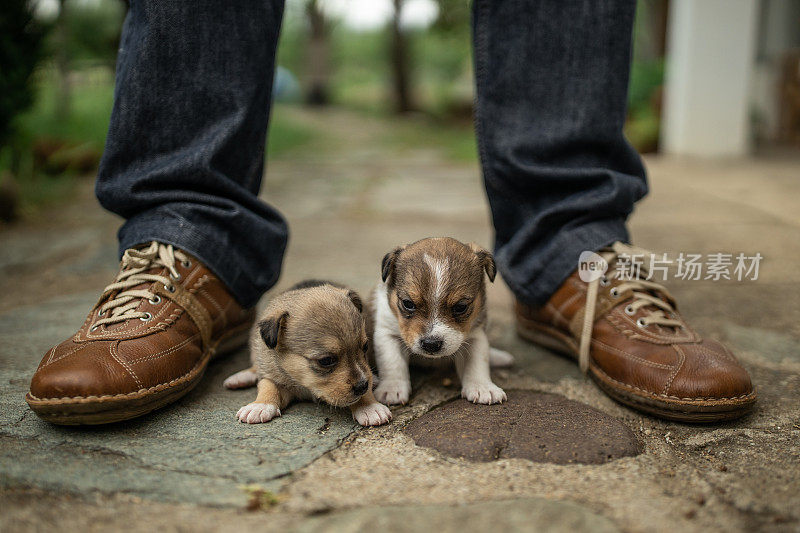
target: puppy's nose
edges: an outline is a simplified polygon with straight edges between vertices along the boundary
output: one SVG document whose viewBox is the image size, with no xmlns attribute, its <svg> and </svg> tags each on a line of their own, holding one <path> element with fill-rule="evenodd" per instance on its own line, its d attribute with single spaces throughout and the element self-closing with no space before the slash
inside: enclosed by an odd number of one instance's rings
<svg viewBox="0 0 800 533">
<path fill-rule="evenodd" d="M 369 383 L 367 379 L 362 379 L 356 383 L 352 388 L 354 394 L 360 396 L 366 393 L 369 386 Z"/>
<path fill-rule="evenodd" d="M 434 354 L 440 351 L 443 345 L 443 340 L 439 338 L 433 337 L 427 337 L 422 339 L 421 344 L 422 348 L 426 353 L 430 354 Z"/>
</svg>

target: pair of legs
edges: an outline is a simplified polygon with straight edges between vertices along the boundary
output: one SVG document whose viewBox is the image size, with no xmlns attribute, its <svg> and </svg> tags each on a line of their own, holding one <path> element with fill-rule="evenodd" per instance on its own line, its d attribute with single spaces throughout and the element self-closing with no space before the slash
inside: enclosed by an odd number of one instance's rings
<svg viewBox="0 0 800 533">
<path fill-rule="evenodd" d="M 96 189 L 101 205 L 127 219 L 119 233 L 120 251 L 153 240 L 174 245 L 195 255 L 224 281 L 240 305 L 251 306 L 277 281 L 288 236 L 287 224 L 278 211 L 257 198 L 264 167 L 264 150 L 271 100 L 271 87 L 284 2 L 264 0 L 223 3 L 201 0 L 189 3 L 132 0 L 119 51 L 114 109 Z M 477 92 L 476 126 L 484 177 L 496 232 L 495 252 L 499 270 L 519 300 L 533 306 L 544 303 L 575 268 L 580 252 L 627 240 L 625 220 L 647 189 L 641 160 L 623 136 L 635 1 L 598 2 L 571 0 L 474 0 L 473 38 Z"/>
<path fill-rule="evenodd" d="M 104 423 L 132 418 L 175 400 L 196 385 L 211 357 L 240 344 L 253 319 L 252 306 L 277 280 L 288 235 L 286 222 L 276 209 L 258 200 L 276 50 L 283 6 L 280 0 L 176 1 L 132 0 L 119 53 L 115 104 L 96 191 L 102 205 L 127 219 L 119 234 L 122 266 L 115 282 L 109 285 L 77 334 L 47 352 L 34 375 L 27 401 L 39 416 L 57 423 Z M 636 252 L 627 242 L 626 219 L 647 188 L 640 158 L 623 137 L 634 0 L 474 0 L 474 51 L 477 88 L 476 126 L 486 190 L 493 215 L 496 265 L 516 297 L 516 330 L 526 339 L 577 358 L 581 367 L 609 396 L 635 409 L 680 421 L 720 421 L 744 415 L 758 398 L 746 370 L 725 346 L 700 336 L 680 317 L 666 288 L 645 279 L 620 279 L 614 266 L 621 256 Z M 575 266 L 584 250 L 598 250 L 608 267 L 602 278 L 581 280 Z"/>
</svg>

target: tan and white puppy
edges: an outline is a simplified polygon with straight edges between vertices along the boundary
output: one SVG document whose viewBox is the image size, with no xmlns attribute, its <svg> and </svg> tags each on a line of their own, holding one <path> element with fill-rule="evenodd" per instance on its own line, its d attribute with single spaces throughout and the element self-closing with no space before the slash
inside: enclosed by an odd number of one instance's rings
<svg viewBox="0 0 800 533">
<path fill-rule="evenodd" d="M 281 415 L 281 411 L 293 400 L 322 400 L 336 407 L 349 406 L 357 423 L 364 425 L 382 425 L 393 418 L 388 407 L 376 401 L 372 391 L 372 372 L 367 360 L 368 344 L 361 300 L 355 291 L 331 282 L 311 280 L 296 285 L 271 301 L 254 327 L 250 340 L 250 347 L 252 367 L 229 376 L 223 384 L 228 388 L 242 388 L 258 385 L 258 393 L 255 401 L 239 409 L 236 416 L 242 423 L 262 423 Z"/>
<path fill-rule="evenodd" d="M 420 361 L 453 360 L 461 382 L 461 396 L 474 403 L 489 404 L 504 402 L 507 398 L 505 392 L 491 381 L 490 366 L 507 366 L 513 363 L 513 357 L 506 352 L 490 347 L 485 329 L 487 316 L 484 274 L 493 282 L 496 274 L 495 262 L 491 253 L 475 244 L 465 244 L 451 238 L 428 238 L 393 250 L 384 257 L 382 264 L 382 282 L 373 293 L 374 332 L 373 347 L 379 378 L 375 393 L 379 401 L 389 404 L 405 404 L 411 393 L 409 370 L 410 357 Z"/>
</svg>

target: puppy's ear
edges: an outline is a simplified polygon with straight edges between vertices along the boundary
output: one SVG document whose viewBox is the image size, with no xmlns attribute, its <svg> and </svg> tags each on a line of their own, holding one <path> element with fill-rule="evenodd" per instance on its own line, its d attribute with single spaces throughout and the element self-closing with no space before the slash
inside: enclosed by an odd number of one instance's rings
<svg viewBox="0 0 800 533">
<path fill-rule="evenodd" d="M 492 254 L 482 247 L 474 243 L 470 243 L 470 247 L 477 257 L 481 265 L 485 271 L 491 283 L 494 282 L 496 275 L 496 265 Z"/>
<path fill-rule="evenodd" d="M 259 323 L 259 328 L 261 336 L 267 346 L 272 349 L 275 349 L 278 344 L 284 328 L 285 328 L 286 320 L 289 316 L 288 312 L 284 312 L 278 316 L 265 319 Z"/>
<path fill-rule="evenodd" d="M 396 259 L 404 247 L 397 247 L 390 252 L 385 255 L 382 261 L 382 281 L 386 281 L 393 275 L 395 266 Z"/>
<path fill-rule="evenodd" d="M 349 290 L 347 294 L 348 298 L 352 301 L 353 304 L 358 310 L 360 314 L 363 310 L 363 306 L 362 301 L 358 293 L 353 290 Z"/>
</svg>

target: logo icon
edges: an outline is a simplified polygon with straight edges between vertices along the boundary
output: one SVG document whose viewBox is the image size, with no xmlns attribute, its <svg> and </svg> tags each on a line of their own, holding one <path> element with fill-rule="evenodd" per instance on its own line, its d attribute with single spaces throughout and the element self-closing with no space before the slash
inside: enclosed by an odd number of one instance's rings
<svg viewBox="0 0 800 533">
<path fill-rule="evenodd" d="M 585 251 L 580 254 L 579 259 L 578 271 L 580 279 L 587 283 L 591 282 L 600 278 L 605 274 L 608 268 L 608 262 L 595 252 L 589 251 Z"/>
</svg>

